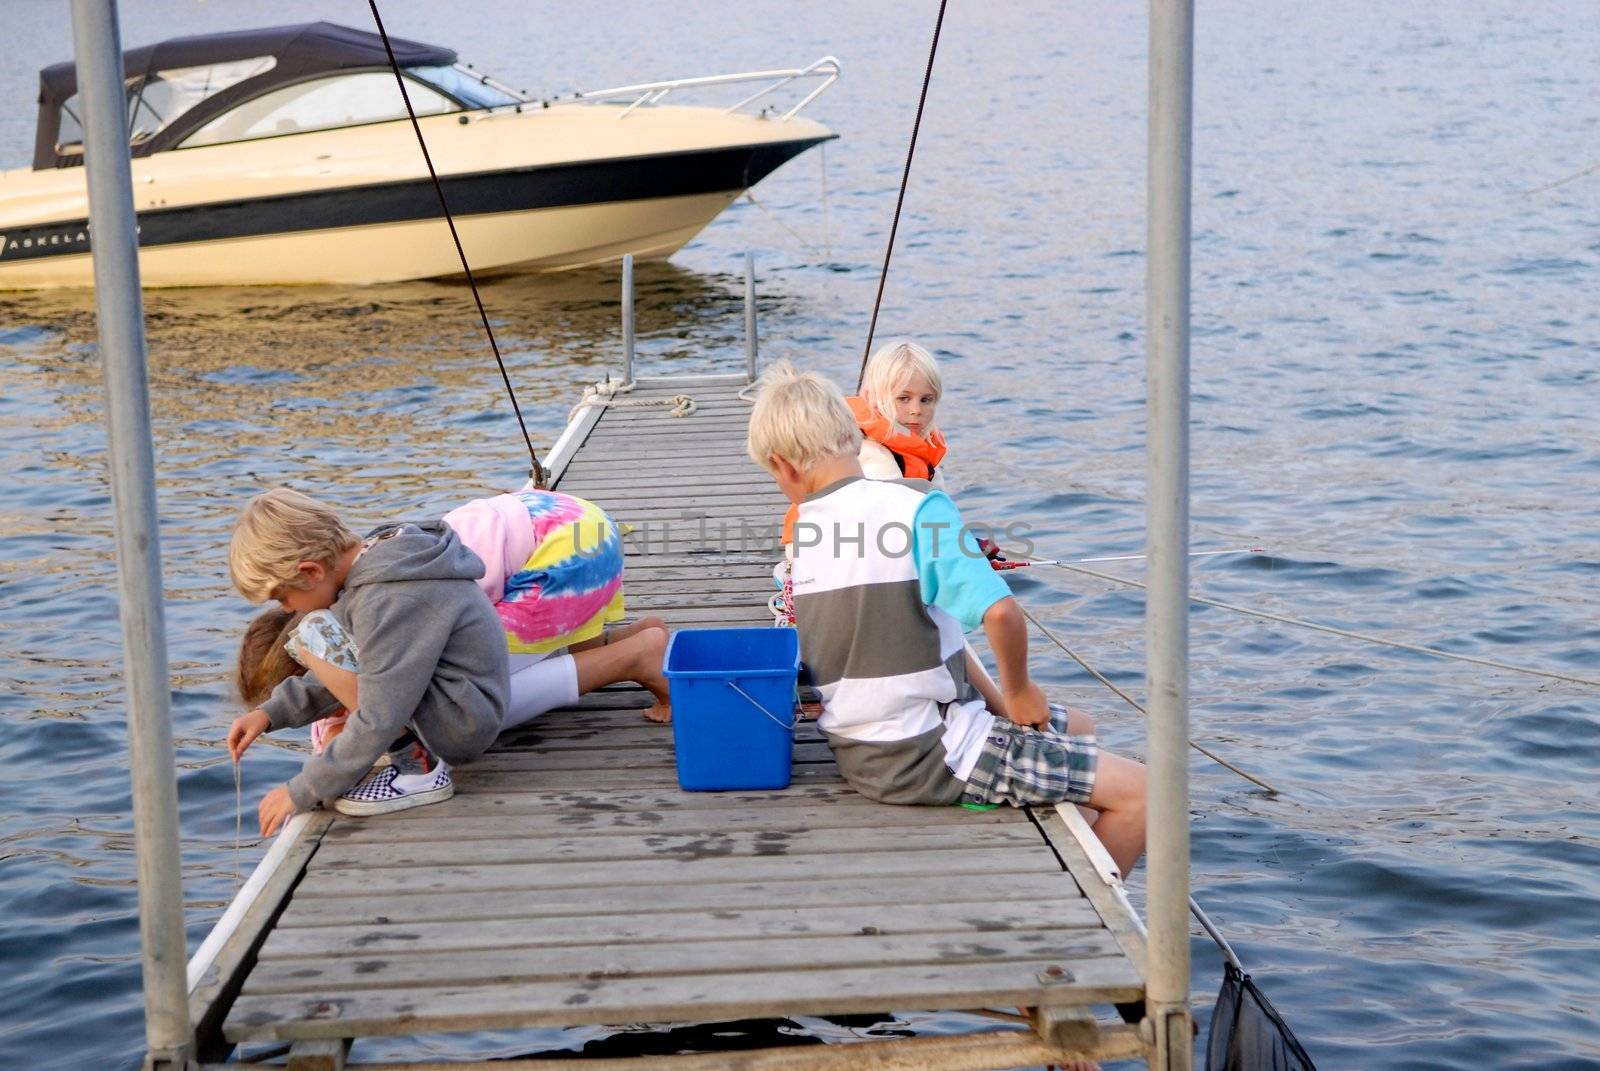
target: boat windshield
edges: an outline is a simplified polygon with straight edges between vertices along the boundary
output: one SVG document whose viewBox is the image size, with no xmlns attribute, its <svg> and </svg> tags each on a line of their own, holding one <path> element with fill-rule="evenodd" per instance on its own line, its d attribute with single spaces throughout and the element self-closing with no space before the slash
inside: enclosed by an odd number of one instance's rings
<svg viewBox="0 0 1600 1071">
<path fill-rule="evenodd" d="M 393 73 L 370 71 L 315 79 L 274 90 L 243 103 L 202 126 L 177 147 L 189 148 L 366 124 L 406 118 L 407 112 Z M 461 111 L 460 104 L 410 77 L 406 89 L 413 108 L 419 116 Z"/>
<path fill-rule="evenodd" d="M 519 97 L 480 73 L 459 65 L 414 67 L 406 69 L 412 74 L 465 104 L 470 109 L 500 107 L 524 102 L 524 98 Z"/>
<path fill-rule="evenodd" d="M 277 64 L 273 56 L 260 56 L 234 61 L 158 71 L 129 79 L 126 88 L 129 107 L 129 137 L 131 145 L 137 145 L 149 139 L 173 121 L 210 97 L 240 82 L 271 70 Z M 82 153 L 81 104 L 79 95 L 75 94 L 62 104 L 60 129 L 56 149 L 61 154 Z"/>
</svg>

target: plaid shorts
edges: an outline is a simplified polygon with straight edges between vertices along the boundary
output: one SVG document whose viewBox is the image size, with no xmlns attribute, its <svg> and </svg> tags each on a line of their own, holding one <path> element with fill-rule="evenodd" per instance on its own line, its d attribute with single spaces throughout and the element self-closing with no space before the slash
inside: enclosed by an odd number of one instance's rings
<svg viewBox="0 0 1600 1071">
<path fill-rule="evenodd" d="M 1094 786 L 1098 754 L 1097 738 L 1093 734 L 1069 735 L 1066 709 L 1051 703 L 1048 731 L 1019 726 L 997 715 L 967 785 L 962 802 L 988 804 L 1051 804 L 1059 802 L 1086 803 Z"/>
</svg>

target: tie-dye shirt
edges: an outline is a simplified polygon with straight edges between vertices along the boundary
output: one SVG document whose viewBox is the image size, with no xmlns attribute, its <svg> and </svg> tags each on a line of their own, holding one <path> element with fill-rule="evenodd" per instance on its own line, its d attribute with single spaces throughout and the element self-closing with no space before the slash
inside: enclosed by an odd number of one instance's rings
<svg viewBox="0 0 1600 1071">
<path fill-rule="evenodd" d="M 530 489 L 468 503 L 443 518 L 485 563 L 487 575 L 479 583 L 492 600 L 504 626 L 510 653 L 543 654 L 599 636 L 606 625 L 623 617 L 621 535 L 615 523 L 594 503 L 556 492 Z"/>
</svg>

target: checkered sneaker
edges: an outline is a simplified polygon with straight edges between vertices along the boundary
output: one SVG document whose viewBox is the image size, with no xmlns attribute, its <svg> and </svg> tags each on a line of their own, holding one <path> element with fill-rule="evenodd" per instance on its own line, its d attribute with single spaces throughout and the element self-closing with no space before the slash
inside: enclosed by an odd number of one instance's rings
<svg viewBox="0 0 1600 1071">
<path fill-rule="evenodd" d="M 1085 803 L 1094 786 L 1098 752 L 1097 738 L 1092 734 L 1072 735 L 1067 732 L 1067 711 L 1052 703 L 1049 730 L 1040 730 L 1019 726 L 997 715 L 967 785 L 962 802 L 985 804 L 1051 804 L 1061 802 Z"/>
<path fill-rule="evenodd" d="M 404 773 L 400 766 L 392 764 L 375 768 L 334 802 L 334 809 L 343 814 L 370 816 L 409 809 L 449 799 L 455 791 L 447 765 L 439 763 L 426 773 Z"/>
</svg>

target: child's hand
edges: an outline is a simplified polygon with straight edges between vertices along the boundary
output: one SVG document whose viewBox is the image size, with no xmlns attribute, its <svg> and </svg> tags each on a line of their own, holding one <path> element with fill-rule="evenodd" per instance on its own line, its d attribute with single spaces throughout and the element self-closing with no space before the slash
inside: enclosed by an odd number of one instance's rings
<svg viewBox="0 0 1600 1071">
<path fill-rule="evenodd" d="M 1020 688 L 1003 690 L 1003 703 L 1005 714 L 1014 724 L 1042 729 L 1048 728 L 1050 723 L 1050 712 L 1047 698 L 1037 684 L 1029 680 Z"/>
<path fill-rule="evenodd" d="M 258 815 L 262 837 L 269 837 L 275 834 L 285 821 L 297 813 L 297 809 L 289 793 L 287 784 L 282 784 L 270 791 L 263 799 L 258 808 Z"/>
<path fill-rule="evenodd" d="M 258 708 L 235 719 L 228 732 L 226 742 L 234 763 L 239 762 L 245 751 L 255 739 L 270 729 L 270 720 L 266 712 Z"/>
</svg>

